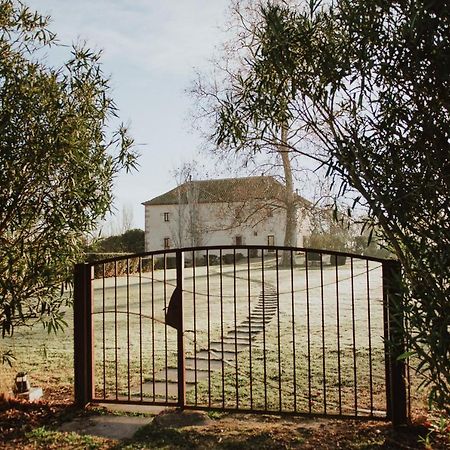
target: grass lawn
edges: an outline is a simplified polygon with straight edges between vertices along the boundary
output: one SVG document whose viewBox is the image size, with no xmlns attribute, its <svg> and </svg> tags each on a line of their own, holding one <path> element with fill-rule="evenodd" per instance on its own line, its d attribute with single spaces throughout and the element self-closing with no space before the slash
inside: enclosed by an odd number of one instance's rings
<svg viewBox="0 0 450 450">
<path fill-rule="evenodd" d="M 220 340 L 245 320 L 258 303 L 264 286 L 269 286 L 278 292 L 276 313 L 251 345 L 221 367 L 214 370 L 187 393 L 187 404 L 218 407 L 245 408 L 323 413 L 326 404 L 327 412 L 333 414 L 358 411 L 358 415 L 367 415 L 370 408 L 381 411 L 385 408 L 384 381 L 384 346 L 382 336 L 381 271 L 377 264 L 358 262 L 337 268 L 329 266 L 322 272 L 316 268 L 296 267 L 292 270 L 276 270 L 276 262 L 268 260 L 263 273 L 258 262 L 243 262 L 235 268 L 212 266 L 207 274 L 206 268 L 186 269 L 185 286 L 185 339 L 187 357 L 209 346 L 207 341 Z M 344 448 L 409 448 L 425 430 L 417 428 L 404 438 L 409 446 L 401 447 L 383 422 L 324 421 L 297 419 L 211 414 L 218 422 L 204 429 L 161 430 L 151 426 L 146 428 L 129 443 L 118 444 L 109 440 L 56 432 L 54 426 L 75 412 L 70 407 L 73 397 L 73 313 L 68 309 L 65 316 L 69 326 L 63 334 L 49 335 L 40 327 L 18 330 L 13 337 L 0 340 L 0 345 L 13 351 L 16 358 L 12 368 L 4 365 L 0 368 L 0 392 L 9 390 L 18 371 L 28 371 L 32 385 L 43 387 L 46 403 L 36 406 L 36 415 L 24 405 L 15 408 L 19 417 L 15 423 L 14 414 L 0 413 L 0 426 L 4 432 L 3 441 L 5 448 L 65 448 L 334 448 L 334 443 L 342 441 Z M 139 395 L 141 386 L 164 374 L 165 367 L 176 365 L 176 330 L 163 325 L 164 312 L 174 288 L 174 274 L 159 272 L 142 274 L 140 288 L 133 277 L 127 288 L 126 278 L 94 281 L 94 341 L 96 394 L 110 396 Z M 414 381 L 412 393 L 414 418 L 424 411 L 424 393 L 416 390 Z"/>
</svg>

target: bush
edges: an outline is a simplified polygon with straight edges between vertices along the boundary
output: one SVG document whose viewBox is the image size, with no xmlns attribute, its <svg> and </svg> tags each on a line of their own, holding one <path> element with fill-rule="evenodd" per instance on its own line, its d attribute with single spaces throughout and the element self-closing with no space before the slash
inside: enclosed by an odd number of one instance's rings
<svg viewBox="0 0 450 450">
<path fill-rule="evenodd" d="M 304 244 L 306 248 L 313 248 L 326 250 L 343 251 L 347 251 L 347 242 L 344 237 L 337 234 L 329 233 L 314 233 L 309 236 L 305 237 Z"/>
<path fill-rule="evenodd" d="M 222 257 L 224 264 L 233 264 L 234 260 L 234 255 L 232 254 L 226 254 L 222 256 Z"/>
<path fill-rule="evenodd" d="M 338 266 L 345 265 L 346 261 L 346 256 L 340 255 L 330 255 L 330 264 L 333 266 Z"/>
<path fill-rule="evenodd" d="M 306 252 L 308 262 L 313 262 L 320 261 L 321 259 L 321 253 L 315 252 L 308 252 L 310 251 Z"/>
</svg>

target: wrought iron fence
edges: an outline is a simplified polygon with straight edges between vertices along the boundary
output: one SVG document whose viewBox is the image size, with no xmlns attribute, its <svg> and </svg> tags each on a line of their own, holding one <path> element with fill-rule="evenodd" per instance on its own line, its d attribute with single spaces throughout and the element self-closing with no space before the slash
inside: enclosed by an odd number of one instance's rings
<svg viewBox="0 0 450 450">
<path fill-rule="evenodd" d="M 407 417 L 407 402 L 404 361 L 396 357 L 404 353 L 403 322 L 397 289 L 401 269 L 395 261 L 314 249 L 256 246 L 224 246 L 167 250 L 76 265 L 75 271 L 75 366 L 76 398 L 78 403 L 101 402 L 171 405 L 185 408 L 270 413 L 289 413 L 310 415 L 392 419 L 395 424 L 404 423 Z"/>
</svg>

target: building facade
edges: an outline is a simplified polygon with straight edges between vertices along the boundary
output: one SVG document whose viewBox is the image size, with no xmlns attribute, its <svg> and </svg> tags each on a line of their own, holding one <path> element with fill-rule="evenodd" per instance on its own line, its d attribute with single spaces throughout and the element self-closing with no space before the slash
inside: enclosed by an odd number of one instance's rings
<svg viewBox="0 0 450 450">
<path fill-rule="evenodd" d="M 145 207 L 145 239 L 146 251 L 150 251 L 171 248 L 217 245 L 284 245 L 286 210 L 284 206 L 285 187 L 271 176 L 256 177 L 234 178 L 209 180 L 189 181 L 161 195 L 143 203 Z M 297 245 L 301 247 L 305 235 L 309 234 L 310 223 L 307 213 L 309 202 L 296 194 L 297 212 Z"/>
</svg>

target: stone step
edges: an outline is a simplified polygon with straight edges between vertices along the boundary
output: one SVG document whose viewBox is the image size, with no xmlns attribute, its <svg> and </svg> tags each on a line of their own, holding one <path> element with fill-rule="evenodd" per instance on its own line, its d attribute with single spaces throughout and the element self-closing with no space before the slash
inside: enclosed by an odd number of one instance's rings
<svg viewBox="0 0 450 450">
<path fill-rule="evenodd" d="M 202 351 L 197 352 L 197 358 L 201 358 L 208 359 L 208 354 L 209 354 L 210 360 L 215 359 L 219 360 L 223 357 L 225 360 L 230 359 L 234 359 L 235 357 L 235 352 L 233 351 L 224 351 L 223 353 L 220 351 L 212 351 L 212 349 L 209 353 L 208 350 L 206 349 L 200 350 Z"/>
<path fill-rule="evenodd" d="M 265 320 L 266 322 L 270 321 L 271 316 L 270 318 L 266 317 L 268 316 L 268 312 L 266 311 L 264 315 L 262 313 L 256 312 L 251 313 L 250 316 L 246 316 L 245 319 L 245 321 L 257 321 L 261 323 L 264 323 Z M 273 316 L 275 313 L 270 312 L 272 313 L 269 314 Z"/>
<path fill-rule="evenodd" d="M 223 362 L 221 359 L 210 359 L 209 364 L 207 358 L 202 358 L 186 357 L 185 364 L 187 368 L 195 369 L 196 366 L 197 370 L 203 370 L 208 371 L 208 363 L 211 371 L 221 370 Z"/>
<path fill-rule="evenodd" d="M 274 317 L 277 311 L 269 311 L 265 310 L 263 314 L 262 310 L 261 312 L 252 313 L 250 320 L 254 322 L 258 321 L 259 320 L 262 324 L 264 320 L 267 324 Z"/>
<path fill-rule="evenodd" d="M 262 333 L 264 329 L 264 327 L 256 328 L 258 327 L 252 326 L 250 330 L 250 327 L 246 325 L 241 325 L 237 327 L 236 328 L 236 332 L 239 333 L 250 334 L 254 335 L 258 334 L 258 335 Z M 233 336 L 234 334 L 234 329 L 233 331 Z"/>
<path fill-rule="evenodd" d="M 275 305 L 267 304 L 261 305 L 263 304 L 259 305 L 256 305 L 252 310 L 252 312 L 259 310 L 276 310 L 277 308 L 278 307 L 274 304 Z"/>
<path fill-rule="evenodd" d="M 258 328 L 265 325 L 266 324 L 270 323 L 270 321 L 266 316 L 265 320 L 262 318 L 252 318 L 249 320 L 245 320 L 240 323 L 240 325 L 252 326 L 253 327 Z"/>
<path fill-rule="evenodd" d="M 270 309 L 270 310 L 266 308 L 264 309 L 260 309 L 252 311 L 251 316 L 255 318 L 263 318 L 268 316 L 272 316 L 271 317 L 276 313 L 277 309 Z"/>
<path fill-rule="evenodd" d="M 231 336 L 226 336 L 223 338 L 223 342 L 229 344 L 233 344 L 233 346 L 236 341 L 238 345 L 240 345 L 239 344 L 248 346 L 250 340 L 248 335 L 244 338 L 239 338 L 239 336 L 236 340 L 234 335 L 229 335 Z"/>
<path fill-rule="evenodd" d="M 166 384 L 167 386 L 167 399 L 176 399 L 178 396 L 178 383 L 174 382 L 157 381 L 153 382 L 149 382 L 143 383 L 142 388 L 143 393 L 148 397 L 152 398 L 154 392 L 155 398 L 162 399 L 160 398 L 166 399 Z"/>
<path fill-rule="evenodd" d="M 272 301 L 266 300 L 265 302 L 261 302 L 260 304 L 255 305 L 255 307 L 262 307 L 264 304 L 264 307 L 278 307 L 278 302 L 274 301 Z"/>
<path fill-rule="evenodd" d="M 276 310 L 278 309 L 276 305 L 275 306 L 269 305 L 261 306 L 263 305 L 256 305 L 252 310 L 250 314 L 252 314 L 255 312 L 259 312 L 263 310 L 268 311 L 268 310 L 273 311 L 271 310 Z"/>
<path fill-rule="evenodd" d="M 262 319 L 260 320 L 268 319 L 270 320 L 275 314 L 278 311 L 269 311 L 265 310 L 264 313 L 261 309 L 261 311 L 254 311 L 252 314 L 252 319 Z"/>
<path fill-rule="evenodd" d="M 249 333 L 247 332 L 245 333 L 241 331 L 238 331 L 236 334 L 237 338 L 244 338 L 249 336 Z M 251 336 L 252 334 L 252 339 L 260 335 L 260 332 L 255 332 L 252 330 Z M 232 336 L 234 336 L 234 330 L 232 333 Z"/>
<path fill-rule="evenodd" d="M 236 328 L 238 330 L 243 327 L 248 328 L 251 326 L 253 332 L 254 331 L 261 331 L 264 327 L 265 326 L 262 320 L 261 321 L 255 320 L 251 321 L 244 321 L 239 323 Z M 267 321 L 266 324 L 268 323 Z"/>
<path fill-rule="evenodd" d="M 221 352 L 223 346 L 223 351 L 229 351 L 233 352 L 237 349 L 238 352 L 247 349 L 249 345 L 247 341 L 247 343 L 229 342 L 211 342 L 210 345 L 210 349 L 217 352 Z"/>
<path fill-rule="evenodd" d="M 201 381 L 208 378 L 208 370 L 202 370 L 197 367 L 197 370 L 193 369 L 189 367 L 186 367 L 185 373 L 186 383 L 193 383 Z M 167 368 L 167 378 L 168 382 L 175 383 L 178 381 L 178 369 L 173 367 Z M 155 382 L 164 382 L 166 375 L 166 371 L 162 370 L 155 375 Z M 151 379 L 149 382 L 152 383 Z"/>
</svg>

